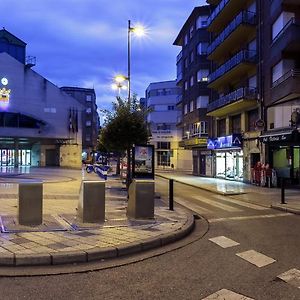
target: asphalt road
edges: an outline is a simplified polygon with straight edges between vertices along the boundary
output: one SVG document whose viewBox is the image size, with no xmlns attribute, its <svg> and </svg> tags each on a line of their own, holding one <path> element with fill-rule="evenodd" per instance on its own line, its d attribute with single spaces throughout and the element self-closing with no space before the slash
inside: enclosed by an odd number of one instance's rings
<svg viewBox="0 0 300 300">
<path fill-rule="evenodd" d="M 222 289 L 227 289 L 239 294 L 255 299 L 296 299 L 300 300 L 300 282 L 296 279 L 288 284 L 276 277 L 291 269 L 300 269 L 300 217 L 291 214 L 287 214 L 264 207 L 243 202 L 239 196 L 228 197 L 213 194 L 180 184 L 175 184 L 175 199 L 179 202 L 188 206 L 197 214 L 203 216 L 196 223 L 195 231 L 186 239 L 167 247 L 168 253 L 159 253 L 155 250 L 140 255 L 136 257 L 138 261 L 133 263 L 131 258 L 123 260 L 124 265 L 112 268 L 91 272 L 65 275 L 9 278 L 0 278 L 1 299 L 202 299 Z M 258 263 L 271 263 L 265 266 L 258 267 L 236 255 L 251 250 L 266 255 Z M 223 236 L 238 243 L 235 247 L 222 248 L 208 239 Z M 163 197 L 167 197 L 167 181 L 158 178 L 156 187 Z M 176 246 L 180 247 L 174 250 Z"/>
</svg>

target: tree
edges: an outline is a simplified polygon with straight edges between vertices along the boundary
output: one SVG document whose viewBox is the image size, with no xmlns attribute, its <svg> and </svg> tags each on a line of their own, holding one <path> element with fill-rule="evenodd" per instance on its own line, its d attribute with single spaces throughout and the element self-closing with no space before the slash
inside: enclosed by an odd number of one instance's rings
<svg viewBox="0 0 300 300">
<path fill-rule="evenodd" d="M 105 111 L 106 119 L 103 129 L 101 131 L 99 139 L 99 143 L 103 145 L 107 150 L 122 153 L 127 153 L 127 178 L 126 183 L 128 189 L 131 177 L 131 158 L 130 151 L 134 144 L 147 144 L 149 137 L 149 132 L 146 120 L 146 115 L 148 114 L 149 110 L 142 109 L 137 102 L 136 95 L 134 95 L 130 102 L 117 97 L 117 101 L 113 105 L 113 112 Z"/>
</svg>

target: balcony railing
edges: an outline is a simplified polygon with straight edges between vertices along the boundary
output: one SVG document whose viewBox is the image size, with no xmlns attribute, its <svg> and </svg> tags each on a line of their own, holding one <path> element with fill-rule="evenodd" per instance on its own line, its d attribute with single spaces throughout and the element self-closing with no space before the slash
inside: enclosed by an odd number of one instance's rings
<svg viewBox="0 0 300 300">
<path fill-rule="evenodd" d="M 208 104 L 207 111 L 208 112 L 210 112 L 242 99 L 253 100 L 257 99 L 257 89 L 252 87 L 244 87 L 236 90 Z"/>
<path fill-rule="evenodd" d="M 247 24 L 254 25 L 257 23 L 256 18 L 256 14 L 252 12 L 248 11 L 243 11 L 237 15 L 233 20 L 216 38 L 208 47 L 207 50 L 207 54 L 209 55 L 219 46 L 220 46 L 231 33 L 236 30 L 236 28 L 242 24 Z"/>
<path fill-rule="evenodd" d="M 210 25 L 214 20 L 220 13 L 224 8 L 231 0 L 222 0 L 213 11 L 212 13 L 207 20 L 207 26 L 211 26 Z"/>
<path fill-rule="evenodd" d="M 277 80 L 273 82 L 272 87 L 273 88 L 277 86 L 288 79 L 288 78 L 293 77 L 300 77 L 300 69 L 291 69 L 278 79 Z"/>
<path fill-rule="evenodd" d="M 176 104 L 178 104 L 182 102 L 183 96 L 182 95 L 178 95 L 176 98 Z"/>
<path fill-rule="evenodd" d="M 226 62 L 222 65 L 215 71 L 208 76 L 208 79 L 209 83 L 213 82 L 213 81 L 222 76 L 236 66 L 243 62 L 255 63 L 256 62 L 257 52 L 254 50 L 242 50 L 239 52 Z"/>
<path fill-rule="evenodd" d="M 177 77 L 176 82 L 179 83 L 183 78 L 183 73 L 181 72 L 177 74 Z"/>
<path fill-rule="evenodd" d="M 272 43 L 273 44 L 277 41 L 288 28 L 293 25 L 297 25 L 300 26 L 300 19 L 294 17 L 290 19 L 287 23 L 279 32 L 273 40 Z"/>
</svg>

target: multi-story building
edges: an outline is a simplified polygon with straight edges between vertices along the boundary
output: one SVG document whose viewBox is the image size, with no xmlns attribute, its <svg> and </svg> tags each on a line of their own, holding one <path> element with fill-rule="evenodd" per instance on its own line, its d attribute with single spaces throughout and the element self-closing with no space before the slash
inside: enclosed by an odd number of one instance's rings
<svg viewBox="0 0 300 300">
<path fill-rule="evenodd" d="M 260 83 L 262 79 L 261 74 L 263 70 L 260 47 L 261 29 L 258 25 L 260 21 L 259 8 L 260 0 L 207 0 L 209 4 L 213 5 L 212 11 L 207 21 L 207 29 L 211 34 L 211 41 L 207 48 L 208 59 L 213 63 L 213 71 L 208 75 L 209 86 L 215 93 L 208 105 L 207 114 L 214 118 L 213 133 L 208 142 L 208 148 L 212 150 L 214 154 L 213 164 L 214 176 L 228 179 L 249 181 L 251 177 L 251 168 L 258 161 L 262 159 L 260 155 L 262 148 L 258 138 L 261 132 L 256 129 L 261 113 L 260 109 L 263 92 Z"/>
<path fill-rule="evenodd" d="M 177 85 L 182 91 L 177 101 L 177 106 L 182 113 L 178 120 L 177 124 L 182 133 L 182 140 L 179 146 L 192 150 L 193 158 L 193 175 L 212 176 L 212 151 L 207 148 L 207 138 L 211 127 L 210 120 L 212 118 L 206 116 L 208 103 L 210 98 L 211 92 L 207 87 L 209 72 L 210 74 L 211 64 L 207 59 L 207 49 L 210 39 L 210 35 L 207 29 L 207 20 L 211 9 L 209 5 L 204 6 L 195 7 L 183 26 L 173 44 L 182 48 L 177 57 Z"/>
<path fill-rule="evenodd" d="M 83 160 L 89 160 L 93 158 L 93 154 L 96 150 L 97 142 L 99 131 L 100 126 L 99 117 L 97 110 L 96 97 L 95 90 L 90 88 L 68 87 L 61 87 L 61 90 L 73 97 L 77 100 L 85 107 L 85 111 L 82 115 L 82 156 Z"/>
<path fill-rule="evenodd" d="M 26 61 L 26 43 L 2 28 L 0 32 L 0 63 L 1 67 L 0 74 L 0 167 L 35 166 L 50 166 L 81 167 L 81 152 L 82 148 L 81 129 L 81 114 L 84 108 L 78 101 L 62 92 L 59 88 L 33 70 L 34 62 L 31 57 L 30 61 Z"/>
<path fill-rule="evenodd" d="M 274 0 L 272 1 L 261 1 L 261 16 L 264 26 L 262 30 L 261 48 L 262 52 L 264 74 L 263 86 L 265 111 L 264 111 L 265 131 L 261 137 L 261 141 L 265 146 L 265 161 L 270 163 L 277 171 L 279 177 L 287 177 L 291 178 L 291 183 L 299 183 L 300 163 L 300 137 L 299 133 L 300 125 L 300 1 L 296 0 Z"/>
<path fill-rule="evenodd" d="M 142 99 L 143 105 L 150 109 L 150 112 L 147 116 L 147 121 L 149 124 L 151 132 L 151 137 L 150 142 L 155 148 L 155 163 L 157 168 L 171 168 L 185 170 L 191 170 L 191 152 L 179 147 L 179 142 L 181 139 L 181 131 L 176 126 L 177 120 L 180 113 L 179 109 L 176 106 L 177 99 L 181 92 L 180 88 L 176 87 L 176 81 L 165 81 L 163 82 L 156 82 L 149 85 L 146 91 L 146 99 Z"/>
</svg>

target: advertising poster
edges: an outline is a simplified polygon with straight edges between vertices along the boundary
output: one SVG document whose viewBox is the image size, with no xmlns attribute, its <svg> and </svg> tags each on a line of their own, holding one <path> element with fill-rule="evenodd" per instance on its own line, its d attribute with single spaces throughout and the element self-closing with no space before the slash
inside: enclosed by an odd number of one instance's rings
<svg viewBox="0 0 300 300">
<path fill-rule="evenodd" d="M 150 178 L 154 179 L 154 146 L 152 145 L 136 145 L 133 149 L 133 178 Z"/>
</svg>

